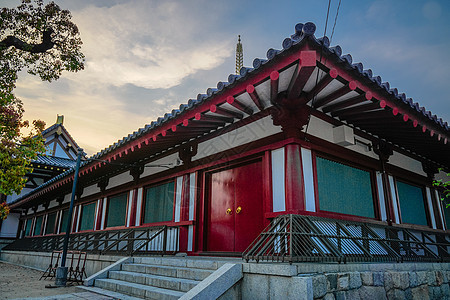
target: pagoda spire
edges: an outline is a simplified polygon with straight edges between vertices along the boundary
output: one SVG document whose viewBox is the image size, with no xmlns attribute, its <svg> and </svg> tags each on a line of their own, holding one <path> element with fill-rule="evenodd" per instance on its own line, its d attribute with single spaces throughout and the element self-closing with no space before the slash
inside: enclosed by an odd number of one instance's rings
<svg viewBox="0 0 450 300">
<path fill-rule="evenodd" d="M 240 35 L 238 35 L 238 42 L 236 46 L 236 74 L 238 75 L 240 74 L 240 70 L 243 66 L 243 47 L 241 43 Z"/>
</svg>

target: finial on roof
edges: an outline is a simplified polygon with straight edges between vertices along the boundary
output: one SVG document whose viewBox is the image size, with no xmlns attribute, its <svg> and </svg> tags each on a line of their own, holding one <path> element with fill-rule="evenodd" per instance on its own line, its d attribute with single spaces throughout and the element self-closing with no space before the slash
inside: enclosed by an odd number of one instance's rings
<svg viewBox="0 0 450 300">
<path fill-rule="evenodd" d="M 240 70 L 243 66 L 243 47 L 241 43 L 240 35 L 238 35 L 238 42 L 236 46 L 236 74 L 240 75 Z"/>
<path fill-rule="evenodd" d="M 64 121 L 64 115 L 57 115 L 57 119 L 56 124 L 60 124 L 62 125 Z"/>
</svg>

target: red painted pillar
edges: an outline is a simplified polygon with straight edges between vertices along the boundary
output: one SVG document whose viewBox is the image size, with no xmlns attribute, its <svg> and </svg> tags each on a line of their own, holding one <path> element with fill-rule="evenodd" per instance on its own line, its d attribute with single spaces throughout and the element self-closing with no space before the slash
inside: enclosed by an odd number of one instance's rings
<svg viewBox="0 0 450 300">
<path fill-rule="evenodd" d="M 190 178 L 189 174 L 187 174 L 183 176 L 181 193 L 180 214 L 180 221 L 188 221 L 189 219 L 189 204 L 190 182 Z M 180 226 L 180 251 L 187 251 L 188 239 L 188 226 Z"/>
<path fill-rule="evenodd" d="M 131 227 L 135 226 L 136 220 L 137 204 L 138 188 L 135 188 L 133 192 L 133 196 L 131 204 L 130 213 L 130 227 Z"/>
<path fill-rule="evenodd" d="M 99 201 L 99 204 L 97 217 L 96 221 L 95 230 L 100 230 L 101 228 L 101 223 L 103 211 L 104 200 L 102 197 Z"/>
<path fill-rule="evenodd" d="M 297 212 L 305 210 L 305 200 L 304 191 L 303 176 L 301 156 L 301 150 L 300 145 L 296 144 L 289 144 L 285 146 L 285 193 L 286 197 L 285 202 L 286 208 L 286 212 L 299 213 Z"/>
</svg>

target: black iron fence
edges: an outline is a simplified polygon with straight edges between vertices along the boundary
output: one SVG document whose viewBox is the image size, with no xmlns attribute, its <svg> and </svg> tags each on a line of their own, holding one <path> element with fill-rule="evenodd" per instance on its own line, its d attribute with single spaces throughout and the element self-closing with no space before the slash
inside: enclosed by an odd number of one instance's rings
<svg viewBox="0 0 450 300">
<path fill-rule="evenodd" d="M 260 261 L 301 262 L 369 262 L 392 261 L 396 262 L 413 261 L 432 261 L 437 262 L 450 261 L 450 235 L 441 232 L 423 231 L 408 229 L 402 227 L 375 225 L 365 223 L 290 214 L 276 217 L 260 235 L 247 249 L 243 254 L 243 258 L 247 261 L 251 260 Z"/>
<path fill-rule="evenodd" d="M 155 227 L 142 227 L 129 229 L 97 231 L 84 233 L 75 233 L 70 235 L 68 250 L 81 251 L 96 254 L 114 254 L 131 256 L 137 254 L 165 254 L 174 253 L 179 250 L 179 230 L 178 226 L 159 226 Z M 56 250 L 61 250 L 63 246 L 64 235 L 56 236 L 30 237 L 17 240 L 3 249 L 5 250 L 26 251 L 49 252 Z"/>
</svg>

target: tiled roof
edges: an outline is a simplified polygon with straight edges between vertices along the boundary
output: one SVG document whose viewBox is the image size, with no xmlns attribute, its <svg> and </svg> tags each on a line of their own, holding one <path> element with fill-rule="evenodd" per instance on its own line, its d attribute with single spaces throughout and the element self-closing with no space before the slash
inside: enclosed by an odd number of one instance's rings
<svg viewBox="0 0 450 300">
<path fill-rule="evenodd" d="M 64 169 L 71 168 L 75 167 L 77 161 L 73 160 L 64 158 L 49 156 L 39 155 L 37 159 L 32 161 L 33 164 L 45 165 L 50 166 L 59 167 Z"/>
<path fill-rule="evenodd" d="M 181 104 L 179 109 L 175 109 L 147 125 L 132 133 L 106 148 L 93 155 L 93 158 L 99 158 L 117 148 L 127 143 L 140 137 L 144 134 L 162 125 L 181 114 L 185 111 L 190 110 L 212 97 L 237 81 L 243 80 L 248 74 L 253 72 L 265 64 L 297 44 L 308 38 L 312 40 L 330 54 L 335 56 L 348 67 L 356 71 L 361 75 L 369 79 L 395 97 L 397 101 L 405 103 L 413 109 L 439 126 L 446 131 L 450 131 L 449 125 L 430 111 L 427 110 L 418 103 L 407 97 L 405 93 L 399 93 L 398 88 L 391 88 L 389 82 L 383 82 L 381 76 L 373 75 L 372 69 L 364 69 L 363 64 L 359 62 L 354 64 L 350 54 L 343 55 L 342 48 L 338 45 L 330 47 L 329 39 L 325 36 L 317 39 L 313 36 L 316 29 L 315 24 L 309 22 L 304 24 L 300 23 L 295 26 L 295 34 L 285 39 L 282 43 L 282 49 L 278 50 L 270 48 L 266 54 L 267 59 L 254 58 L 253 63 L 253 68 L 243 67 L 240 71 L 240 75 L 229 74 L 227 82 L 218 82 L 216 88 L 208 88 L 205 94 L 198 94 L 196 99 L 189 99 L 187 104 Z"/>
<path fill-rule="evenodd" d="M 48 133 L 54 130 L 60 126 L 70 139 L 73 143 L 73 147 L 76 149 L 80 148 L 79 147 L 75 140 L 73 138 L 64 126 L 61 124 L 56 123 L 51 126 L 43 131 L 42 134 L 44 136 Z"/>
<path fill-rule="evenodd" d="M 282 41 L 282 49 L 269 49 L 266 54 L 266 59 L 257 58 L 253 59 L 253 68 L 243 67 L 240 71 L 240 75 L 230 74 L 227 80 L 218 82 L 216 88 L 208 88 L 205 94 L 198 94 L 196 99 L 189 99 L 186 104 L 180 104 L 179 109 L 175 109 L 154 121 L 137 130 L 106 148 L 93 155 L 91 159 L 96 160 L 132 141 L 141 137 L 150 131 L 158 128 L 187 111 L 192 110 L 217 94 L 237 82 L 245 80 L 249 75 L 277 57 L 282 55 L 291 48 L 308 40 L 312 41 L 324 51 L 324 55 L 333 56 L 343 64 L 345 68 L 354 70 L 361 76 L 367 78 L 381 88 L 387 91 L 397 101 L 407 105 L 412 109 L 438 125 L 444 132 L 449 133 L 450 129 L 448 123 L 444 121 L 409 98 L 403 93 L 399 93 L 397 88 L 391 88 L 389 82 L 384 82 L 380 76 L 374 75 L 371 69 L 364 69 L 362 62 L 354 63 L 350 54 L 343 55 L 342 48 L 338 45 L 331 47 L 328 37 L 316 38 L 314 35 L 316 28 L 315 24 L 309 22 L 304 24 L 300 23 L 295 26 L 295 33 Z M 16 200 L 20 200 L 44 188 L 74 172 L 74 169 L 69 169 L 48 181 L 34 190 Z M 87 165 L 90 161 L 89 159 L 82 162 L 81 166 Z M 50 131 L 56 124 L 45 131 Z"/>
</svg>

